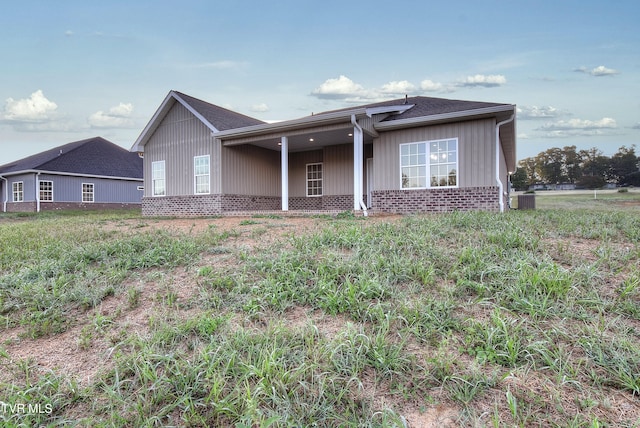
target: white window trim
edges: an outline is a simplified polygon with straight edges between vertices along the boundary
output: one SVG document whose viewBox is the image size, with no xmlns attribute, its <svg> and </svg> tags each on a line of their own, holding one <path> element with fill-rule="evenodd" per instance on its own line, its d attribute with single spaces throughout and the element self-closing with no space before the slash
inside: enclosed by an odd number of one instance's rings
<svg viewBox="0 0 640 428">
<path fill-rule="evenodd" d="M 54 197 L 54 190 L 53 181 L 51 180 L 39 180 L 38 183 L 38 198 L 40 202 L 52 202 L 55 200 Z M 42 196 L 42 187 L 43 183 L 50 183 L 51 190 L 50 191 L 51 195 L 51 199 L 43 199 Z"/>
<path fill-rule="evenodd" d="M 90 183 L 86 182 L 88 183 L 82 183 L 81 186 L 81 199 L 82 203 L 94 203 L 95 201 L 95 185 L 94 183 Z M 87 195 L 91 194 L 91 200 L 89 201 L 85 201 L 85 193 L 84 188 L 85 190 L 85 185 L 90 185 L 91 187 L 91 192 L 86 192 Z"/>
<path fill-rule="evenodd" d="M 22 181 L 17 181 L 12 183 L 12 201 L 15 202 L 24 202 L 24 182 Z M 19 191 L 14 189 L 17 184 L 20 184 L 21 189 Z M 16 194 L 19 194 L 20 196 L 19 200 L 16 198 Z"/>
<path fill-rule="evenodd" d="M 400 190 L 436 189 L 459 188 L 460 177 L 459 154 L 460 149 L 459 140 L 456 136 L 451 138 L 442 138 L 438 139 L 403 143 L 399 144 L 398 151 L 399 157 L 398 161 L 399 165 L 399 180 Z M 450 140 L 456 140 L 456 157 L 455 161 L 456 169 L 456 184 L 447 186 L 431 186 L 430 164 L 429 160 L 431 152 L 430 149 L 430 144 L 436 142 L 447 141 Z M 402 187 L 402 167 L 403 169 L 402 160 L 402 146 L 409 145 L 414 144 L 425 144 L 426 150 L 426 162 L 425 166 L 426 170 L 426 187 L 408 187 L 406 188 Z"/>
<path fill-rule="evenodd" d="M 324 192 L 324 171 L 323 162 L 317 162 L 311 163 L 306 164 L 305 169 L 305 192 L 307 197 L 322 197 Z M 313 181 L 320 181 L 321 187 L 320 185 L 320 190 L 321 190 L 320 194 L 310 195 L 309 193 L 309 189 L 308 185 L 310 180 L 309 177 L 309 167 L 315 165 L 321 165 L 322 178 L 318 179 L 313 179 Z"/>
<path fill-rule="evenodd" d="M 166 196 L 167 191 L 166 188 L 166 165 L 164 160 L 159 160 L 161 161 L 156 161 L 152 162 L 151 167 L 151 196 L 156 197 L 161 197 Z M 156 178 L 154 176 L 154 165 L 162 163 L 162 177 L 164 193 L 162 194 L 156 194 L 156 188 L 155 184 Z"/>
<path fill-rule="evenodd" d="M 211 168 L 210 155 L 202 155 L 198 156 L 194 156 L 194 194 L 201 195 L 210 194 L 211 190 Z M 201 158 L 206 158 L 208 166 L 208 174 L 196 174 L 196 161 Z M 197 192 L 197 177 L 204 176 L 206 175 L 208 177 L 207 182 L 207 192 Z"/>
</svg>

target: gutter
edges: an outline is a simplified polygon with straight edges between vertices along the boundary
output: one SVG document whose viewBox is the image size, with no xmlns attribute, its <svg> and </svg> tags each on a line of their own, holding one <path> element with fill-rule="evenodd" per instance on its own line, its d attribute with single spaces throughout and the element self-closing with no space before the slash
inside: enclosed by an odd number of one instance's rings
<svg viewBox="0 0 640 428">
<path fill-rule="evenodd" d="M 4 189 L 5 187 L 5 197 L 3 203 L 3 211 L 1 212 L 7 212 L 8 192 L 8 179 L 5 177 L 1 175 L 0 174 L 0 179 L 4 180 L 5 184 Z"/>
<path fill-rule="evenodd" d="M 363 210 L 363 216 L 368 216 L 367 208 L 362 198 L 363 188 L 363 156 L 364 152 L 363 143 L 363 130 L 357 122 L 355 114 L 351 114 L 351 122 L 356 130 L 358 132 L 354 132 L 354 192 L 357 196 L 357 201 L 360 209 Z"/>
<path fill-rule="evenodd" d="M 496 180 L 498 185 L 499 191 L 499 199 L 500 213 L 504 212 L 504 200 L 503 196 L 504 190 L 504 186 L 501 180 L 500 175 L 500 135 L 499 137 L 500 127 L 503 125 L 513 121 L 515 118 L 515 112 L 510 117 L 510 118 L 503 121 L 497 123 L 495 128 L 496 150 Z"/>
</svg>

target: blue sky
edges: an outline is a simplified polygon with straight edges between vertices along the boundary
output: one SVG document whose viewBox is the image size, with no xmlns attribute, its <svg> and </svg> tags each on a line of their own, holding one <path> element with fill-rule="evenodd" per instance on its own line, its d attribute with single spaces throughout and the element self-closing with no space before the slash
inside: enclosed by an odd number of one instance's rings
<svg viewBox="0 0 640 428">
<path fill-rule="evenodd" d="M 210 0 L 154 1 L 21 0 L 4 4 L 0 19 L 0 165 L 71 141 L 100 136 L 129 149 L 169 91 L 173 89 L 266 121 L 292 119 L 327 110 L 414 95 L 517 104 L 518 159 L 534 155 L 548 148 L 575 145 L 580 149 L 597 147 L 609 156 L 621 146 L 640 143 L 640 2 L 628 0 L 607 2 L 561 0 L 549 1 L 348 1 L 226 1 Z"/>
</svg>

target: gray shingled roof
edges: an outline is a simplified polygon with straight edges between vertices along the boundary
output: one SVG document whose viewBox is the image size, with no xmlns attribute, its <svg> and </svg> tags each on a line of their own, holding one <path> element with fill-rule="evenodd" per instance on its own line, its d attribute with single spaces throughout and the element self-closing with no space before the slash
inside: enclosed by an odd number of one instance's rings
<svg viewBox="0 0 640 428">
<path fill-rule="evenodd" d="M 172 91 L 181 98 L 208 121 L 217 129 L 221 131 L 255 125 L 265 124 L 265 122 L 224 108 L 201 100 L 179 92 Z"/>
<path fill-rule="evenodd" d="M 143 175 L 142 170 L 142 159 L 137 155 L 101 137 L 95 137 L 89 139 L 73 142 L 0 166 L 0 174 L 8 174 L 16 172 L 30 170 L 60 172 L 113 177 L 123 177 L 141 179 Z"/>
<path fill-rule="evenodd" d="M 490 107 L 504 106 L 508 106 L 509 104 L 459 100 L 419 96 L 415 96 L 362 105 L 341 109 L 318 113 L 314 116 L 319 116 L 324 114 L 363 108 L 369 108 L 387 106 L 393 106 L 405 104 L 413 105 L 415 106 L 400 114 L 392 115 L 383 120 L 388 121 L 420 117 L 466 111 Z"/>
</svg>

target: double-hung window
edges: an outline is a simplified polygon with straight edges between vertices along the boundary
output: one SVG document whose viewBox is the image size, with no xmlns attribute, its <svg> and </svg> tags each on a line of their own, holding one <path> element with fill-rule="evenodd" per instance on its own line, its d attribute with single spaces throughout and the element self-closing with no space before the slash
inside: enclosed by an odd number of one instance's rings
<svg viewBox="0 0 640 428">
<path fill-rule="evenodd" d="M 39 184 L 39 200 L 47 202 L 48 201 L 53 201 L 53 182 L 51 181 L 40 181 Z"/>
<path fill-rule="evenodd" d="M 210 194 L 210 156 L 208 155 L 194 157 L 194 180 L 195 194 Z"/>
<path fill-rule="evenodd" d="M 23 202 L 24 200 L 24 186 L 22 181 L 18 182 L 13 182 L 12 185 L 13 202 Z"/>
<path fill-rule="evenodd" d="M 323 163 L 312 163 L 306 165 L 307 169 L 307 174 L 306 178 L 307 186 L 307 196 L 310 197 L 323 196 Z"/>
<path fill-rule="evenodd" d="M 400 146 L 401 189 L 447 187 L 458 187 L 458 142 L 457 138 L 448 139 L 402 144 Z"/>
<path fill-rule="evenodd" d="M 166 192 L 165 187 L 165 161 L 165 160 L 152 162 L 152 196 L 165 196 Z"/>
<path fill-rule="evenodd" d="M 94 183 L 82 183 L 82 202 L 94 202 Z"/>
</svg>

